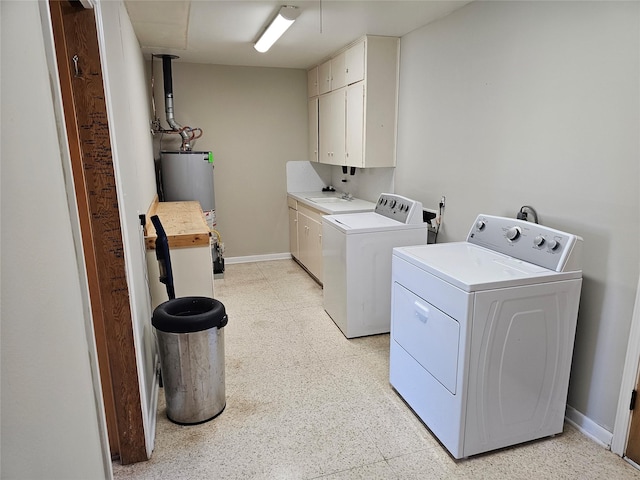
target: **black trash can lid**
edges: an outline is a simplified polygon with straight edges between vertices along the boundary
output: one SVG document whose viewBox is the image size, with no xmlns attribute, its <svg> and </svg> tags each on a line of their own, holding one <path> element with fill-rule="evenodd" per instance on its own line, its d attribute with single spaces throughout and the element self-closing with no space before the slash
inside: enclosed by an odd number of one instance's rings
<svg viewBox="0 0 640 480">
<path fill-rule="evenodd" d="M 182 297 L 169 300 L 161 304 L 154 310 L 152 318 L 152 325 L 157 329 L 164 332 L 173 333 L 189 333 L 207 330 L 213 328 L 222 328 L 227 324 L 228 320 L 224 305 L 217 300 L 206 297 Z"/>
</svg>

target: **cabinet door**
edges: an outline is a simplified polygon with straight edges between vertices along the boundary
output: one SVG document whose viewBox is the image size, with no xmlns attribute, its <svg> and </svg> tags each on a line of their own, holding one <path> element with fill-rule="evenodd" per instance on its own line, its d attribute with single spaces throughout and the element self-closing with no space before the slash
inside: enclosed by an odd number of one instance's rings
<svg viewBox="0 0 640 480">
<path fill-rule="evenodd" d="M 323 266 L 322 259 L 322 224 L 312 219 L 309 219 L 309 225 L 308 262 L 308 267 L 310 272 L 322 283 Z"/>
<path fill-rule="evenodd" d="M 331 61 L 327 61 L 319 66 L 318 69 L 319 94 L 327 93 L 331 91 Z"/>
<path fill-rule="evenodd" d="M 347 86 L 346 69 L 346 56 L 345 51 L 335 57 L 331 61 L 331 90 L 336 90 L 343 87 Z"/>
<path fill-rule="evenodd" d="M 345 165 L 345 88 L 322 96 L 319 102 L 319 162 L 336 165 Z"/>
<path fill-rule="evenodd" d="M 313 162 L 319 162 L 319 131 L 318 133 L 319 125 L 318 108 L 319 100 L 316 96 L 308 101 L 308 115 L 309 137 L 309 160 Z"/>
<path fill-rule="evenodd" d="M 299 253 L 298 260 L 304 265 L 307 270 L 319 280 L 322 281 L 323 266 L 322 259 L 322 232 L 321 215 L 301 206 L 297 213 L 298 223 L 298 233 Z"/>
<path fill-rule="evenodd" d="M 324 95 L 319 98 L 318 111 L 318 117 L 319 121 L 318 126 L 319 163 L 332 164 L 331 157 L 332 148 L 331 139 L 331 99 L 329 95 Z"/>
<path fill-rule="evenodd" d="M 318 66 L 308 70 L 308 97 L 313 97 L 319 95 Z"/>
<path fill-rule="evenodd" d="M 345 82 L 347 86 L 356 82 L 364 80 L 365 68 L 365 42 L 363 41 L 347 49 L 345 56 Z"/>
<path fill-rule="evenodd" d="M 309 250 L 308 217 L 301 212 L 298 212 L 297 217 L 297 227 L 298 249 L 298 259 L 303 265 L 307 265 L 309 256 L 308 251 Z"/>
<path fill-rule="evenodd" d="M 299 259 L 298 233 L 298 219 L 297 212 L 294 208 L 289 208 L 289 231 L 290 251 L 293 257 Z"/>
<path fill-rule="evenodd" d="M 346 116 L 345 157 L 346 165 L 351 166 L 360 167 L 364 167 L 364 153 L 363 149 L 364 141 L 364 87 L 363 83 L 359 83 L 346 88 Z"/>
</svg>

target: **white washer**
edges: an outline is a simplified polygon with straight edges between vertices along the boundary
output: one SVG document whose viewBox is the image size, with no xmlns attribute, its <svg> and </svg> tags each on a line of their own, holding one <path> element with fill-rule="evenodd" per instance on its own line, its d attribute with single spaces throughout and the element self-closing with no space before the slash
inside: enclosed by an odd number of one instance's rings
<svg viewBox="0 0 640 480">
<path fill-rule="evenodd" d="M 583 238 L 539 225 L 507 218 L 479 215 L 465 242 L 397 248 L 393 252 L 392 281 L 392 317 L 390 347 L 390 383 L 455 458 L 461 458 L 562 432 L 582 278 L 580 259 Z"/>
<path fill-rule="evenodd" d="M 427 225 L 422 220 L 422 204 L 399 195 L 382 193 L 373 212 L 358 213 L 323 216 L 323 276 L 324 308 L 347 338 L 390 332 L 391 298 L 391 260 L 393 247 L 427 243 Z"/>
</svg>

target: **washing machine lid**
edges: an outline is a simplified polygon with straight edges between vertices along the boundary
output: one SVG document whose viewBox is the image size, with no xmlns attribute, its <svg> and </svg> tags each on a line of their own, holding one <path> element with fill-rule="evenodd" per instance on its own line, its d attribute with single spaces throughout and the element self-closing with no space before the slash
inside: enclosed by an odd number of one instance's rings
<svg viewBox="0 0 640 480">
<path fill-rule="evenodd" d="M 470 292 L 564 280 L 577 278 L 581 278 L 581 271 L 558 272 L 487 249 L 467 242 L 454 242 L 450 243 L 394 248 L 393 255 L 400 258 L 437 277 L 465 291 Z"/>
<path fill-rule="evenodd" d="M 401 222 L 373 212 L 356 213 L 323 216 L 323 224 L 328 224 L 347 234 L 356 234 L 408 229 L 426 229 L 428 224 L 406 224 Z"/>
</svg>

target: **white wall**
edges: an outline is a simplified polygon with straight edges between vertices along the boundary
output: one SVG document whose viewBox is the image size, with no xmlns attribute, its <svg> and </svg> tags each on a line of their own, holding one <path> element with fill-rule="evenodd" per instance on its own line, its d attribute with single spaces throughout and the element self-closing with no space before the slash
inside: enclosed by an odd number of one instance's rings
<svg viewBox="0 0 640 480">
<path fill-rule="evenodd" d="M 195 143 L 194 150 L 213 151 L 215 159 L 214 168 L 217 226 L 225 245 L 225 257 L 273 254 L 289 252 L 288 231 L 288 211 L 286 201 L 286 162 L 294 160 L 307 160 L 308 131 L 307 122 L 307 76 L 305 70 L 192 64 L 173 61 L 173 84 L 175 117 L 179 124 L 203 128 L 204 136 Z M 157 113 L 166 129 L 163 96 L 162 63 L 158 58 L 154 63 Z M 173 143 L 164 135 L 163 150 L 177 149 L 180 142 Z"/>
<path fill-rule="evenodd" d="M 2 478 L 94 479 L 111 477 L 111 464 L 105 456 L 106 437 L 96 370 L 96 357 L 91 328 L 86 284 L 78 273 L 85 267 L 78 262 L 78 225 L 74 210 L 67 202 L 64 160 L 60 153 L 38 3 L 3 1 L 0 5 L 1 29 L 2 106 L 1 251 L 1 426 Z"/>
<path fill-rule="evenodd" d="M 584 280 L 568 404 L 610 432 L 613 427 L 638 276 L 639 254 L 639 133 L 640 129 L 639 62 L 640 3 L 630 2 L 474 2 L 443 19 L 402 37 L 396 191 L 434 206 L 442 194 L 447 198 L 441 241 L 463 241 L 474 217 L 480 212 L 514 217 L 522 204 L 536 207 L 543 224 L 584 236 Z"/>
<path fill-rule="evenodd" d="M 147 278 L 146 255 L 143 230 L 139 218 L 139 214 L 146 214 L 156 194 L 152 141 L 149 121 L 150 99 L 141 51 L 124 4 L 119 1 L 101 1 L 96 4 L 99 40 L 110 130 L 126 265 L 127 280 L 134 333 L 141 402 L 148 455 L 151 455 L 154 439 L 157 398 L 156 363 L 156 346 L 151 319 L 152 313 Z"/>
<path fill-rule="evenodd" d="M 376 203 L 381 193 L 393 193 L 394 189 L 394 180 L 395 168 L 356 168 L 354 175 L 350 175 L 350 167 L 348 170 L 349 174 L 344 174 L 341 166 L 329 166 L 332 170 L 332 184 L 338 190 L 352 194 L 355 197 Z"/>
</svg>

